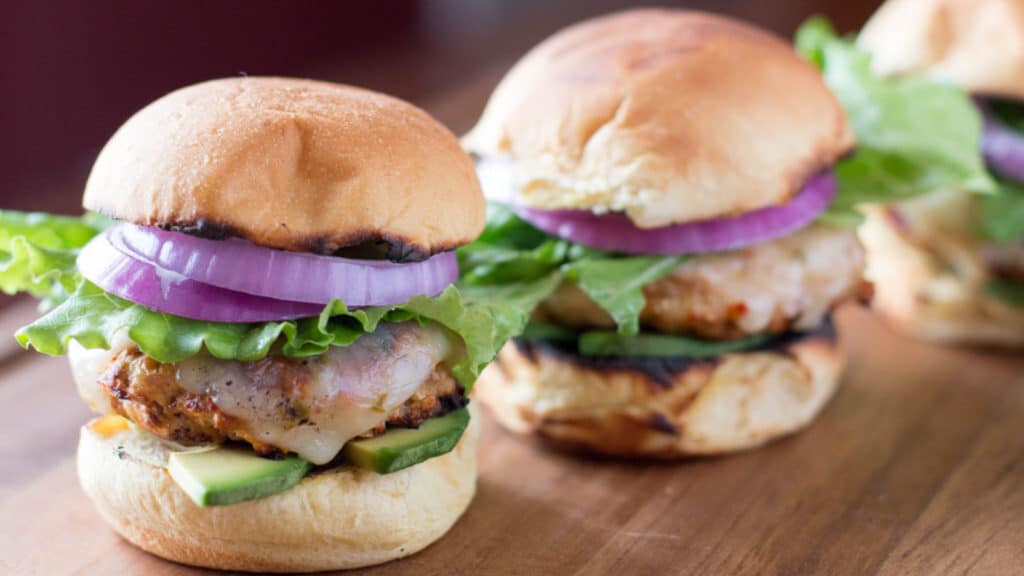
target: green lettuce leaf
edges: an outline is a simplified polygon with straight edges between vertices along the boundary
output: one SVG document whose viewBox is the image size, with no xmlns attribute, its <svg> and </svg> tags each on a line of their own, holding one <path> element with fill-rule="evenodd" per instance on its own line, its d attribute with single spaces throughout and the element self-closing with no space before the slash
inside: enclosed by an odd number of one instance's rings
<svg viewBox="0 0 1024 576">
<path fill-rule="evenodd" d="M 639 315 L 646 303 L 642 288 L 676 269 L 683 259 L 679 258 L 656 257 L 635 257 L 612 259 L 585 258 L 566 264 L 563 268 L 566 279 L 576 284 L 593 301 L 612 316 L 620 332 L 627 334 L 636 334 L 639 329 Z"/>
<path fill-rule="evenodd" d="M 620 332 L 631 334 L 638 332 L 639 314 L 645 303 L 642 287 L 666 275 L 683 261 L 684 257 L 626 256 L 585 247 L 544 233 L 518 217 L 509 208 L 493 203 L 488 208 L 488 221 L 484 232 L 476 242 L 458 250 L 464 285 L 523 291 L 531 297 L 517 301 L 522 307 L 531 304 L 530 310 L 552 293 L 563 280 L 574 283 L 614 319 Z"/>
<path fill-rule="evenodd" d="M 61 301 L 73 291 L 80 280 L 75 263 L 79 249 L 103 228 L 104 222 L 98 216 L 76 217 L 59 216 L 42 213 L 30 213 L 8 210 L 0 210 L 0 290 L 7 294 L 26 292 L 43 300 L 44 307 L 49 307 Z"/>
<path fill-rule="evenodd" d="M 987 99 L 986 104 L 992 115 L 1003 124 L 1015 131 L 1024 133 L 1024 106 L 1017 102 L 1008 100 Z"/>
<path fill-rule="evenodd" d="M 349 310 L 339 299 L 327 305 L 318 317 L 289 321 L 243 324 L 199 321 L 157 312 L 114 296 L 84 280 L 72 295 L 53 310 L 17 332 L 15 336 L 21 345 L 49 355 L 65 355 L 69 341 L 74 340 L 86 348 L 108 348 L 115 334 L 124 329 L 144 353 L 158 361 L 167 363 L 181 361 L 205 349 L 214 357 L 227 360 L 252 361 L 265 357 L 276 344 L 284 356 L 294 358 L 323 354 L 331 346 L 348 346 L 364 334 L 373 332 L 381 322 L 436 322 L 460 337 L 466 349 L 466 357 L 452 367 L 454 376 L 468 388 L 505 341 L 525 325 L 526 315 L 518 312 L 520 306 L 497 300 L 464 298 L 457 287 L 451 286 L 435 298 L 417 297 L 400 306 Z"/>
<path fill-rule="evenodd" d="M 857 139 L 856 151 L 837 165 L 838 193 L 825 218 L 835 222 L 850 222 L 859 220 L 854 209 L 859 205 L 894 201 L 944 188 L 955 188 L 981 193 L 995 193 L 996 184 L 986 171 L 980 149 L 982 123 L 980 115 L 966 94 L 955 87 L 918 78 L 881 79 L 872 74 L 869 54 L 857 48 L 851 40 L 837 37 L 827 20 L 816 16 L 804 23 L 796 33 L 796 48 L 810 61 L 821 69 L 825 80 L 846 110 Z"/>
<path fill-rule="evenodd" d="M 551 274 L 567 263 L 589 258 L 598 259 L 615 258 L 612 254 L 573 243 L 547 234 L 518 217 L 513 211 L 503 205 L 492 203 L 487 207 L 487 224 L 483 233 L 475 242 L 458 250 L 459 263 L 463 281 L 470 284 L 487 285 L 511 284 L 521 281 L 531 281 Z"/>
<path fill-rule="evenodd" d="M 995 242 L 1009 242 L 1024 238 L 1024 184 L 996 176 L 999 186 L 999 194 L 982 198 L 980 218 L 980 231 L 984 237 Z M 989 111 L 997 120 L 1013 130 L 1024 135 L 1024 105 L 1015 101 L 1001 100 L 986 100 Z"/>
<path fill-rule="evenodd" d="M 986 287 L 986 292 L 991 295 L 1004 301 L 1014 306 L 1024 308 L 1024 284 L 1009 281 L 1000 279 L 991 279 Z"/>
<path fill-rule="evenodd" d="M 81 248 L 94 236 L 108 225 L 103 217 L 91 213 L 81 216 L 64 216 L 38 212 L 25 212 L 10 210 L 0 210 L 0 246 L 5 246 L 12 238 L 21 237 L 40 247 L 51 249 L 70 249 Z"/>
<path fill-rule="evenodd" d="M 1000 179 L 1000 190 L 998 194 L 990 196 L 986 196 L 981 199 L 980 224 L 981 232 L 984 237 L 995 242 L 1010 242 L 1024 238 L 1024 184 Z"/>
<path fill-rule="evenodd" d="M 493 323 L 491 347 L 495 354 L 507 340 L 522 333 L 526 326 L 533 311 L 537 305 L 555 290 L 562 279 L 559 275 L 550 274 L 531 281 L 516 282 L 502 285 L 476 285 L 461 283 L 457 285 L 465 300 L 485 309 L 493 319 Z"/>
</svg>

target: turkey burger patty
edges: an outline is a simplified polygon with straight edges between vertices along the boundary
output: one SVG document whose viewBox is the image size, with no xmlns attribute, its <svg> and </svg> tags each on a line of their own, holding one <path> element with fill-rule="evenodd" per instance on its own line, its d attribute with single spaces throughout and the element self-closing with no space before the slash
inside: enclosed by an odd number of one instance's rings
<svg viewBox="0 0 1024 576">
<path fill-rule="evenodd" d="M 730 339 L 759 334 L 813 329 L 822 324 L 829 313 L 841 303 L 864 294 L 865 284 L 863 279 L 864 251 L 854 231 L 816 225 L 782 238 L 730 252 L 698 255 L 685 261 L 662 278 L 644 287 L 645 305 L 639 315 L 642 329 L 671 334 L 692 335 L 707 339 Z M 591 300 L 574 283 L 566 282 L 538 308 L 537 320 L 580 328 L 613 328 L 615 324 L 611 317 Z"/>
<path fill-rule="evenodd" d="M 329 463 L 351 437 L 383 434 L 385 427 L 416 428 L 430 417 L 441 416 L 466 404 L 466 397 L 445 362 L 452 353 L 450 341 L 440 328 L 407 323 L 385 325 L 346 348 L 334 348 L 322 355 L 296 360 L 273 355 L 253 362 L 217 360 L 206 353 L 174 364 L 157 363 L 128 341 L 109 350 L 85 350 L 76 344 L 69 354 L 80 395 L 98 412 L 120 414 L 161 438 L 186 446 L 217 444 L 230 440 L 247 442 L 262 454 L 296 453 L 317 465 Z"/>
</svg>

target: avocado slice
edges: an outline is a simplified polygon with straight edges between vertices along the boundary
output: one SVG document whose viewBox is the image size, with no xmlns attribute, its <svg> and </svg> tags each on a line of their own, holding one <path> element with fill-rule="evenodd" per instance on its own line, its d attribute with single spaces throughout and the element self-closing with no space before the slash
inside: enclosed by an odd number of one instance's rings
<svg viewBox="0 0 1024 576">
<path fill-rule="evenodd" d="M 344 447 L 343 454 L 346 459 L 357 466 L 383 474 L 397 471 L 449 452 L 455 447 L 469 423 L 470 417 L 467 409 L 463 408 L 441 417 L 428 419 L 417 429 L 391 428 L 378 437 L 350 441 Z"/>
<path fill-rule="evenodd" d="M 660 357 L 665 358 L 685 358 L 700 359 L 716 357 L 729 353 L 749 350 L 769 344 L 776 336 L 761 334 L 738 340 L 724 341 L 711 341 L 671 335 L 651 333 L 625 334 L 614 331 L 599 330 L 582 332 L 575 329 L 562 326 L 531 322 L 525 328 L 520 337 L 527 340 L 540 340 L 551 343 L 571 346 L 584 356 Z"/>
<path fill-rule="evenodd" d="M 268 496 L 285 490 L 299 483 L 312 467 L 311 463 L 295 455 L 279 460 L 263 458 L 246 449 L 222 446 L 199 450 L 171 453 L 168 463 L 168 471 L 175 481 L 198 506 L 227 505 Z M 441 417 L 429 419 L 416 429 L 389 429 L 381 436 L 348 442 L 343 449 L 344 457 L 354 465 L 383 474 L 397 471 L 451 451 L 458 442 L 469 423 L 470 415 L 464 407 Z"/>
<path fill-rule="evenodd" d="M 1008 280 L 992 279 L 986 286 L 986 292 L 991 295 L 1017 307 L 1024 307 L 1024 283 L 1007 281 Z"/>
<path fill-rule="evenodd" d="M 580 334 L 578 330 L 568 327 L 531 321 L 527 324 L 519 338 L 527 340 L 541 340 L 554 343 L 575 344 L 579 338 Z"/>
<path fill-rule="evenodd" d="M 610 331 L 594 331 L 583 333 L 579 339 L 579 352 L 586 356 L 680 357 L 699 359 L 718 357 L 725 354 L 749 350 L 768 344 L 776 336 L 765 334 L 756 335 L 741 339 L 726 341 L 710 341 L 669 335 L 646 333 L 628 335 Z"/>
<path fill-rule="evenodd" d="M 285 490 L 299 483 L 312 466 L 309 462 L 294 455 L 277 461 L 261 457 L 250 450 L 224 447 L 214 447 L 210 449 L 172 453 L 169 458 L 168 471 L 177 484 L 181 487 L 198 506 L 210 506 L 227 505 L 268 496 Z"/>
</svg>

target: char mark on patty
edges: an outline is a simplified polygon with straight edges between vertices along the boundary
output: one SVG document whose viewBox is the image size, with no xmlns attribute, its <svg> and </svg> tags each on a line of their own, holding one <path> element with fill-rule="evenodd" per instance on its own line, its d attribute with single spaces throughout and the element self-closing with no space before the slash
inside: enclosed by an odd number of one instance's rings
<svg viewBox="0 0 1024 576">
<path fill-rule="evenodd" d="M 243 420 L 224 413 L 209 395 L 190 392 L 180 384 L 175 365 L 158 363 L 133 346 L 121 351 L 99 379 L 99 384 L 108 397 L 112 411 L 127 418 L 156 436 L 188 446 L 242 442 L 248 444 L 258 453 L 270 456 L 281 455 L 286 451 L 259 441 Z M 440 365 L 405 403 L 390 411 L 384 424 L 366 432 L 363 438 L 383 434 L 387 428 L 416 428 L 429 418 L 438 417 L 465 406 L 469 402 L 463 389 L 444 366 Z M 308 424 L 308 411 L 303 405 L 301 397 L 309 375 L 302 362 L 270 357 L 246 364 L 247 370 L 257 381 L 270 381 L 288 391 L 288 398 L 275 406 L 274 417 L 277 421 L 299 426 Z"/>
</svg>

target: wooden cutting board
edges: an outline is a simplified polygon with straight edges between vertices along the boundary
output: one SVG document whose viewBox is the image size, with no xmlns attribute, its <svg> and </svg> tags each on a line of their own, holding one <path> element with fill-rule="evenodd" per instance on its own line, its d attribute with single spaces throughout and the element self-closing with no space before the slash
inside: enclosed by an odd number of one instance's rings
<svg viewBox="0 0 1024 576">
<path fill-rule="evenodd" d="M 514 436 L 499 429 L 485 412 L 477 497 L 466 514 L 447 536 L 416 556 L 375 568 L 346 574 L 398 575 L 689 574 L 1024 574 L 1024 354 L 932 346 L 896 335 L 864 310 L 847 309 L 838 322 L 851 361 L 841 389 L 821 417 L 803 433 L 745 454 L 668 464 L 651 464 L 573 457 L 550 451 L 531 439 Z M 21 351 L 8 335 L 35 315 L 31 301 L 0 302 L 0 398 L 0 574 L 177 575 L 221 574 L 172 564 L 148 555 L 121 541 L 101 520 L 76 484 L 74 455 L 79 428 L 91 415 L 76 395 L 65 360 Z M 491 89 L 519 52 L 510 53 L 473 77 L 420 103 L 459 133 L 470 127 Z"/>
<path fill-rule="evenodd" d="M 863 310 L 849 309 L 840 314 L 840 326 L 851 361 L 841 389 L 823 415 L 803 433 L 746 454 L 670 464 L 647 464 L 566 456 L 500 430 L 486 414 L 477 497 L 465 516 L 446 537 L 417 556 L 358 573 L 388 575 L 487 574 L 1008 574 L 1024 571 L 1024 360 L 1022 355 L 940 347 L 915 342 L 893 333 Z M 65 361 L 2 347 L 0 359 L 0 574 L 153 574 L 180 575 L 209 573 L 161 561 L 120 541 L 102 522 L 76 484 L 74 456 L 78 427 L 90 417 L 74 391 Z M 28 302 L 0 308 L 0 326 L 31 314 Z"/>
</svg>

